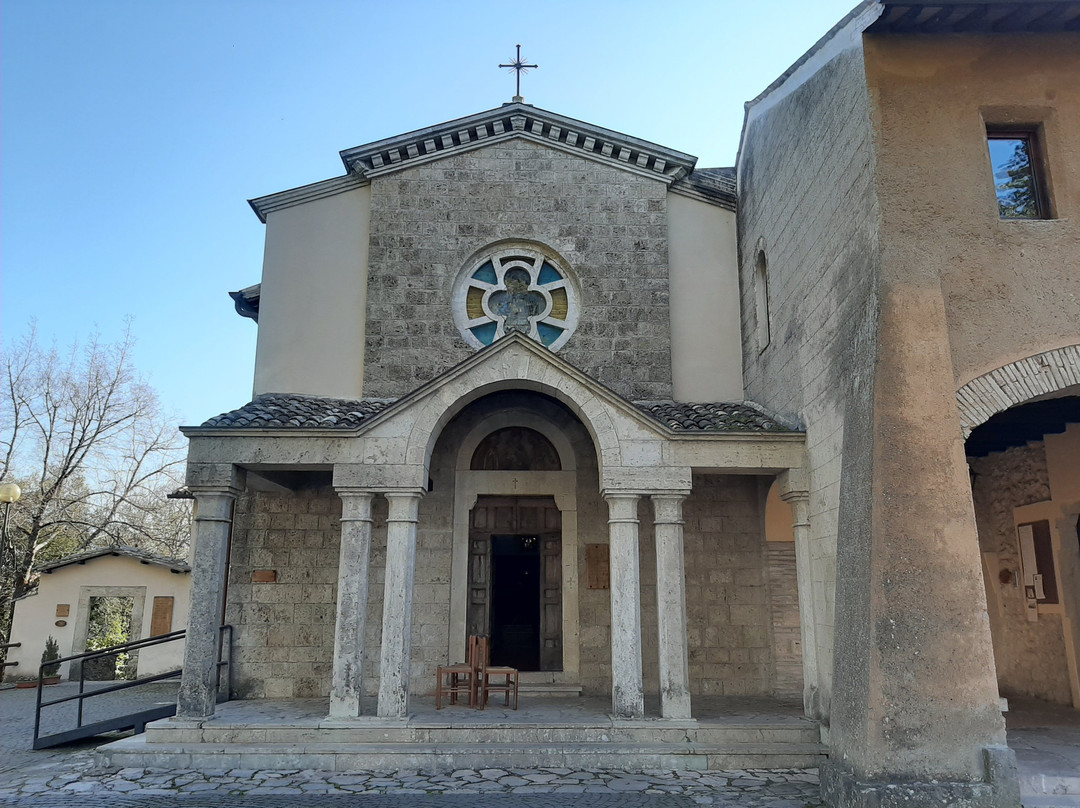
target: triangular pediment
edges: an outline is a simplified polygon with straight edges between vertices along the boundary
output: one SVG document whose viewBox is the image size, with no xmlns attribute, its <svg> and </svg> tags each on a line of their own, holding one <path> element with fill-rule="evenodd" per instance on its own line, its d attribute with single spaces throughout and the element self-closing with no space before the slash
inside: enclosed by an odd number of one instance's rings
<svg viewBox="0 0 1080 808">
<path fill-rule="evenodd" d="M 521 138 L 662 181 L 668 185 L 689 174 L 696 164 L 696 157 L 643 140 L 521 103 L 509 103 L 498 108 L 342 151 L 341 158 L 351 175 L 370 178 L 515 138 Z"/>
<path fill-rule="evenodd" d="M 578 369 L 538 342 L 518 332 L 512 332 L 388 406 L 365 422 L 360 432 L 366 432 L 427 400 L 438 397 L 441 391 L 467 378 L 477 390 L 485 385 L 484 378 L 493 374 L 506 382 L 520 382 L 523 389 L 535 389 L 540 392 L 554 393 L 557 399 L 570 383 L 578 390 L 577 396 L 603 403 L 603 407 L 636 424 L 641 429 L 659 438 L 669 437 L 670 431 L 629 401 Z"/>
</svg>

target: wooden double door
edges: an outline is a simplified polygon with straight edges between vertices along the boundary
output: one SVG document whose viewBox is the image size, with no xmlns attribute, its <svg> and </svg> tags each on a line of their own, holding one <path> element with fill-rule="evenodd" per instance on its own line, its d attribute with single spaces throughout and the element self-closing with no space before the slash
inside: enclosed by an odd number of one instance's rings
<svg viewBox="0 0 1080 808">
<path fill-rule="evenodd" d="M 562 552 L 561 515 L 552 497 L 510 497 L 480 496 L 470 515 L 467 634 L 485 634 L 491 636 L 491 664 L 508 665 L 524 671 L 562 671 Z"/>
</svg>

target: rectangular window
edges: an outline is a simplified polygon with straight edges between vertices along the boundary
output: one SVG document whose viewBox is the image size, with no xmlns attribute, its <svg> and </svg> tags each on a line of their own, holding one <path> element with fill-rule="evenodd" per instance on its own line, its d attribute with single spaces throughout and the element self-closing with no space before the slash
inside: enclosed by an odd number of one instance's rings
<svg viewBox="0 0 1080 808">
<path fill-rule="evenodd" d="M 1004 219 L 1041 219 L 1050 217 L 1046 186 L 1038 140 L 1034 129 L 987 129 L 987 139 L 1000 217 Z"/>
</svg>

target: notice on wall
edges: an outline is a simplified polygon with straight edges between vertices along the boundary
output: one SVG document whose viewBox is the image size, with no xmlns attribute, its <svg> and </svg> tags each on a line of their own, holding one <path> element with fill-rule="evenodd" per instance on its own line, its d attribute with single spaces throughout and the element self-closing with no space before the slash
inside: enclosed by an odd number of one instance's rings
<svg viewBox="0 0 1080 808">
<path fill-rule="evenodd" d="M 610 586 L 610 575 L 609 544 L 588 544 L 586 548 L 586 568 L 587 588 L 591 590 L 608 590 Z"/>
</svg>

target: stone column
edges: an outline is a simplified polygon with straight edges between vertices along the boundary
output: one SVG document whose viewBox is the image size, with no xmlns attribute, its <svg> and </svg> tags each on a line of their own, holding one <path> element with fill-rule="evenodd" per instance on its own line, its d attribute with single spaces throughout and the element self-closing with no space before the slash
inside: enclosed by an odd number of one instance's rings
<svg viewBox="0 0 1080 808">
<path fill-rule="evenodd" d="M 391 491 L 386 493 L 389 504 L 387 523 L 387 545 L 380 667 L 380 683 L 377 712 L 380 717 L 406 717 L 408 713 L 412 614 L 418 514 L 419 502 L 423 495 L 423 489 Z"/>
<path fill-rule="evenodd" d="M 780 480 L 781 498 L 791 506 L 793 517 L 793 530 L 795 542 L 797 583 L 801 633 L 804 711 L 807 717 L 819 719 L 824 717 L 819 694 L 817 650 L 817 626 L 810 540 L 809 492 L 805 490 L 792 490 L 786 474 Z"/>
<path fill-rule="evenodd" d="M 683 526 L 682 509 L 685 493 L 651 494 L 654 512 L 657 582 L 658 638 L 661 717 L 666 718 L 691 719 L 691 702 L 689 684 Z"/>
<path fill-rule="evenodd" d="M 234 502 L 239 491 L 231 486 L 218 489 L 194 489 L 196 513 L 194 521 L 194 553 L 191 583 L 189 616 L 185 644 L 182 678 L 178 696 L 177 719 L 203 719 L 214 715 L 218 693 L 218 656 L 228 562 L 228 552 Z"/>
<path fill-rule="evenodd" d="M 365 656 L 365 639 L 369 584 L 369 568 L 372 522 L 371 509 L 373 496 L 370 492 L 347 488 L 339 488 L 338 493 L 343 502 L 337 594 L 337 611 L 329 715 L 334 718 L 359 717 L 361 710 Z"/>
<path fill-rule="evenodd" d="M 611 626 L 612 709 L 615 718 L 638 718 L 643 716 L 644 710 L 642 667 L 638 532 L 637 506 L 639 494 L 605 492 L 604 496 L 609 506 Z"/>
</svg>

